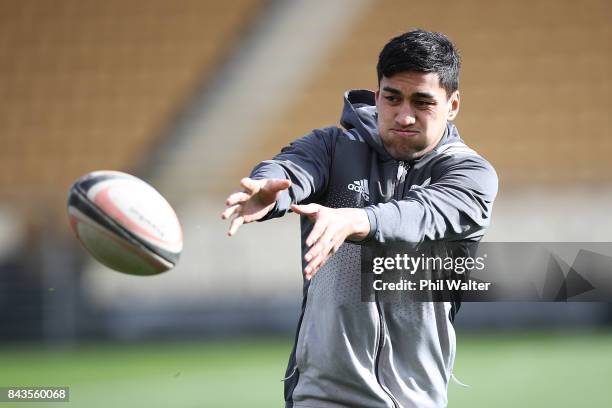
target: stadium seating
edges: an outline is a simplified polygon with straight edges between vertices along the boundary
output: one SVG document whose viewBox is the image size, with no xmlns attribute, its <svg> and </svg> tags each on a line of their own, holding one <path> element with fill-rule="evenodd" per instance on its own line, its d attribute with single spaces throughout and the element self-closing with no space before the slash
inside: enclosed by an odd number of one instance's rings
<svg viewBox="0 0 612 408">
<path fill-rule="evenodd" d="M 25 214 L 36 222 L 58 212 L 64 215 L 66 191 L 71 182 L 83 173 L 98 169 L 134 170 L 140 166 L 176 113 L 215 71 L 261 5 L 261 0 L 235 0 L 231 8 L 218 1 L 191 1 L 172 2 L 156 0 L 86 2 L 67 0 L 45 2 L 31 1 L 3 2 L 0 6 L 0 79 L 3 102 L 0 106 L 0 132 L 2 143 L 0 154 L 0 199 L 25 210 Z"/>
</svg>

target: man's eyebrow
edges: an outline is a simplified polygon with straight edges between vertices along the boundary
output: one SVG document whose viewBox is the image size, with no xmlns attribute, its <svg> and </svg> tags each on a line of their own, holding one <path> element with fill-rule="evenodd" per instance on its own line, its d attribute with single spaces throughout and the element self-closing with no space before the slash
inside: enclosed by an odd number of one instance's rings
<svg viewBox="0 0 612 408">
<path fill-rule="evenodd" d="M 435 97 L 433 94 L 426 92 L 416 92 L 411 95 L 411 98 L 416 98 L 435 99 Z M 402 95 L 402 92 L 398 89 L 387 86 L 386 86 L 382 88 L 382 90 L 396 95 Z"/>
<path fill-rule="evenodd" d="M 413 98 L 420 98 L 431 99 L 435 99 L 435 97 L 433 94 L 425 92 L 416 92 L 410 96 Z"/>
<path fill-rule="evenodd" d="M 403 93 L 399 90 L 388 86 L 384 86 L 386 87 L 383 87 L 383 91 L 384 91 L 395 94 L 400 95 Z"/>
</svg>

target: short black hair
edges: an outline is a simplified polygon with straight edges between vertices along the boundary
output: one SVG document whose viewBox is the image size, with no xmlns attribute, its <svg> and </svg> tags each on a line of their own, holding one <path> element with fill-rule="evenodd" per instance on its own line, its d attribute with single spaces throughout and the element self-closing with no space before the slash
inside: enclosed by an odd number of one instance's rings
<svg viewBox="0 0 612 408">
<path fill-rule="evenodd" d="M 411 71 L 415 72 L 434 73 L 438 74 L 440 84 L 445 90 L 448 97 L 459 88 L 460 55 L 458 50 L 449 38 L 445 34 L 418 29 L 409 31 L 393 38 L 386 44 L 380 53 L 377 66 L 378 82 L 380 82 L 383 76 L 388 78 L 398 73 Z"/>
</svg>

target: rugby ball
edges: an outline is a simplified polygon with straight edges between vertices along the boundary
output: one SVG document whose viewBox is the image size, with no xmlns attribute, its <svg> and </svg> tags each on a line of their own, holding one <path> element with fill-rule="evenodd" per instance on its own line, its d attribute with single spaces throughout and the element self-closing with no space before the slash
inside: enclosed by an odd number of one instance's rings
<svg viewBox="0 0 612 408">
<path fill-rule="evenodd" d="M 82 176 L 71 186 L 68 197 L 68 213 L 72 229 L 81 243 L 93 257 L 108 267 L 117 271 L 133 275 L 154 275 L 167 271 L 177 264 L 183 245 L 182 230 L 178 219 L 172 207 L 154 188 L 142 180 L 125 173 L 114 171 L 96 171 Z"/>
</svg>

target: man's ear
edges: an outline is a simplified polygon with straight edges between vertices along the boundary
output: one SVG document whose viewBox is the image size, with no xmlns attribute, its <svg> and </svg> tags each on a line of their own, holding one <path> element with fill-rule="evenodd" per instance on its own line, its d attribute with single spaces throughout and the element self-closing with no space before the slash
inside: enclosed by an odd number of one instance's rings
<svg viewBox="0 0 612 408">
<path fill-rule="evenodd" d="M 377 89 L 375 92 L 375 105 L 377 106 L 378 104 L 378 100 L 380 92 L 380 89 Z"/>
<path fill-rule="evenodd" d="M 454 120 L 458 114 L 460 105 L 460 95 L 458 90 L 455 90 L 449 99 L 449 110 L 447 119 L 450 121 Z"/>
</svg>

